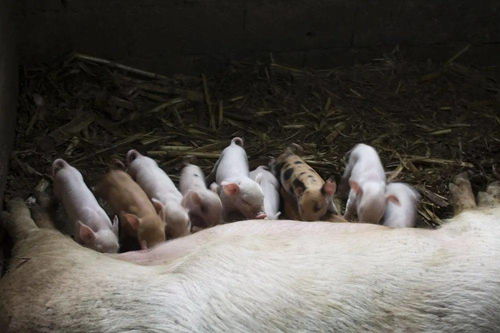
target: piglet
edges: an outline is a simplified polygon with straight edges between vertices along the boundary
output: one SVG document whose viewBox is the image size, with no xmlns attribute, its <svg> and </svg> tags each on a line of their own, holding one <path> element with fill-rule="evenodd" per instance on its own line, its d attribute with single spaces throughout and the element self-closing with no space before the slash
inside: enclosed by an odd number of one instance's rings
<svg viewBox="0 0 500 333">
<path fill-rule="evenodd" d="M 216 184 L 211 185 L 211 189 L 218 192 L 222 202 L 224 215 L 227 217 L 231 211 L 236 211 L 242 214 L 249 219 L 262 219 L 267 217 L 264 211 L 264 194 L 260 186 L 253 180 L 249 178 L 249 171 L 247 155 L 243 147 L 243 139 L 236 137 L 231 140 L 231 144 L 225 148 L 216 164 Z"/>
<path fill-rule="evenodd" d="M 321 176 L 293 151 L 292 147 L 288 147 L 272 164 L 274 173 L 279 177 L 282 188 L 287 195 L 283 196 L 285 212 L 289 218 L 306 221 L 315 221 L 322 220 L 324 216 L 330 212 L 336 213 L 337 211 L 333 198 L 336 188 L 336 183 L 331 179 L 324 181 Z"/>
<path fill-rule="evenodd" d="M 118 233 L 118 218 L 116 215 L 112 224 L 106 212 L 101 208 L 93 194 L 86 185 L 80 172 L 62 159 L 57 159 L 53 162 L 52 169 L 52 173 L 54 184 L 54 192 L 57 198 L 61 201 L 70 221 L 74 224 L 75 240 L 82 245 L 100 252 L 111 253 L 115 253 L 119 250 Z"/>
<path fill-rule="evenodd" d="M 274 175 L 270 172 L 266 166 L 259 166 L 249 174 L 251 179 L 258 183 L 262 189 L 264 194 L 264 211 L 267 215 L 267 219 L 277 219 L 281 213 L 279 212 L 280 204 L 280 197 L 279 190 L 280 186 L 278 181 Z"/>
<path fill-rule="evenodd" d="M 187 211 L 181 204 L 183 197 L 170 178 L 157 164 L 154 160 L 141 154 L 135 150 L 130 150 L 127 155 L 128 172 L 132 177 L 140 186 L 151 200 L 160 208 L 160 213 L 166 224 L 166 231 L 168 239 L 175 238 L 184 236 L 190 234 L 191 224 Z"/>
<path fill-rule="evenodd" d="M 387 197 L 385 196 L 386 178 L 382 164 L 378 155 L 374 148 L 365 144 L 357 144 L 350 152 L 349 160 L 342 178 L 343 183 L 348 182 L 350 187 L 349 195 L 344 216 L 347 220 L 351 220 L 357 213 L 358 220 L 362 222 L 378 224 L 382 218 L 384 214 L 387 201 Z"/>
<path fill-rule="evenodd" d="M 204 174 L 200 167 L 186 162 L 186 166 L 182 169 L 179 184 L 180 190 L 183 196 L 182 205 L 187 208 L 192 225 L 199 228 L 205 228 L 214 226 L 222 222 L 222 204 L 218 195 L 207 188 L 204 178 Z"/>
<path fill-rule="evenodd" d="M 97 194 L 108 202 L 112 209 L 119 215 L 122 228 L 126 235 L 137 238 L 142 249 L 150 248 L 160 243 L 165 241 L 165 223 L 158 214 L 164 206 L 159 205 L 156 201 L 152 203 L 138 184 L 125 172 L 121 170 L 112 170 L 107 173 L 96 187 Z"/>
<path fill-rule="evenodd" d="M 415 226 L 417 214 L 416 207 L 420 198 L 419 193 L 409 185 L 404 183 L 391 183 L 386 186 L 386 196 L 388 200 L 383 221 L 383 225 L 395 228 L 407 228 Z"/>
</svg>

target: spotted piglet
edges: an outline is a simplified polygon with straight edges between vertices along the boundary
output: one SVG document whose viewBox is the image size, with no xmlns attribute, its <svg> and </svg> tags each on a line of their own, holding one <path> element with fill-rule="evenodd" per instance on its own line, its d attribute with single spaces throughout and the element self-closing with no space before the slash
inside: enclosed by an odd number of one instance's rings
<svg viewBox="0 0 500 333">
<path fill-rule="evenodd" d="M 282 190 L 285 194 L 285 211 L 289 217 L 294 218 L 297 216 L 292 217 L 290 211 L 290 206 L 295 206 L 298 214 L 298 220 L 313 221 L 319 220 L 329 212 L 337 213 L 333 200 L 333 196 L 336 189 L 336 185 L 334 181 L 330 180 L 324 181 L 321 176 L 289 148 L 283 154 L 279 156 L 275 162 L 274 171 L 281 183 Z"/>
</svg>

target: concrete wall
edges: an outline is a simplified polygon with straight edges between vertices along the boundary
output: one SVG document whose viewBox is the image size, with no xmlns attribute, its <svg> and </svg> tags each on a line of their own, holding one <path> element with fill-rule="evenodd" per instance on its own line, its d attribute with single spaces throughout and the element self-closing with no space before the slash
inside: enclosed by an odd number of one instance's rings
<svg viewBox="0 0 500 333">
<path fill-rule="evenodd" d="M 447 59 L 470 42 L 473 47 L 463 56 L 462 61 L 485 64 L 498 64 L 500 59 L 500 1 L 495 0 L 254 0 L 27 0 L 16 0 L 22 61 L 28 64 L 49 60 L 64 53 L 75 50 L 158 72 L 196 72 L 213 69 L 229 60 L 247 57 L 267 57 L 272 51 L 277 61 L 299 66 L 328 67 L 368 61 L 399 44 L 405 55 L 416 58 L 433 58 L 439 61 Z"/>
<path fill-rule="evenodd" d="M 8 0 L 0 0 L 0 211 L 2 207 L 2 197 L 5 184 L 5 179 L 8 168 L 8 162 L 14 135 L 15 119 L 17 96 L 17 78 L 18 70 L 15 55 L 15 42 L 14 38 L 15 26 L 12 20 L 12 12 L 10 6 L 13 2 Z"/>
<path fill-rule="evenodd" d="M 10 5 L 12 2 L 8 0 L 0 0 L 0 211 L 2 210 L 5 181 L 8 168 L 8 163 L 14 135 L 17 94 L 17 74 L 18 72 L 15 54 L 14 26 L 11 14 Z M 0 277 L 4 270 L 4 250 L 8 248 L 4 231 L 0 226 Z"/>
</svg>

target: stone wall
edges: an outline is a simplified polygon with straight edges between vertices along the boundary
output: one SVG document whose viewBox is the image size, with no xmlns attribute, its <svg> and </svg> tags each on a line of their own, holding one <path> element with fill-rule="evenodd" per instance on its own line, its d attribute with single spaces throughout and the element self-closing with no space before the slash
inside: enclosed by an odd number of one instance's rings
<svg viewBox="0 0 500 333">
<path fill-rule="evenodd" d="M 447 59 L 468 44 L 473 45 L 460 61 L 482 64 L 498 64 L 500 59 L 500 0 L 468 0 L 301 0 L 109 0 L 16 0 L 16 13 L 20 34 L 20 51 L 22 62 L 29 64 L 49 60 L 73 50 L 161 73 L 178 72 L 198 72 L 214 69 L 232 59 L 251 58 L 268 58 L 271 52 L 276 61 L 298 66 L 329 67 L 368 61 L 390 51 L 398 44 L 405 56 L 420 59 L 430 58 L 440 62 Z"/>
</svg>

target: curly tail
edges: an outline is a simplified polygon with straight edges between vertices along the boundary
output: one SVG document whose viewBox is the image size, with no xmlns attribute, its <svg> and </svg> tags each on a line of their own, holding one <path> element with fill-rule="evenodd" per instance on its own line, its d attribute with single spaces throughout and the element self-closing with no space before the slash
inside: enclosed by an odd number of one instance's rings
<svg viewBox="0 0 500 333">
<path fill-rule="evenodd" d="M 69 164 L 63 159 L 60 158 L 55 160 L 54 161 L 52 165 L 52 176 L 54 177 L 57 173 L 58 172 L 65 167 L 69 166 Z"/>
<path fill-rule="evenodd" d="M 132 161 L 133 161 L 141 155 L 137 150 L 133 149 L 132 149 L 128 151 L 126 155 L 126 159 L 127 165 L 130 165 Z"/>
<path fill-rule="evenodd" d="M 188 166 L 186 165 L 194 164 L 197 160 L 196 156 L 192 155 L 187 155 L 183 158 L 182 162 L 183 166 Z"/>
<path fill-rule="evenodd" d="M 303 147 L 296 143 L 291 143 L 287 148 L 287 150 L 294 154 L 301 155 L 305 152 L 304 151 Z"/>
<path fill-rule="evenodd" d="M 110 167 L 111 169 L 114 168 L 120 170 L 126 170 L 126 165 L 119 159 L 116 158 L 112 160 L 112 163 Z"/>
<path fill-rule="evenodd" d="M 244 140 L 240 137 L 234 137 L 231 141 L 231 143 L 233 143 L 242 147 L 244 146 Z"/>
</svg>

